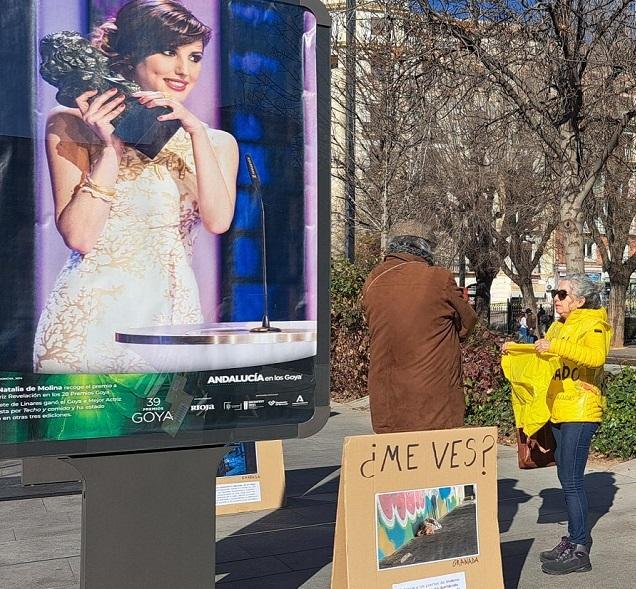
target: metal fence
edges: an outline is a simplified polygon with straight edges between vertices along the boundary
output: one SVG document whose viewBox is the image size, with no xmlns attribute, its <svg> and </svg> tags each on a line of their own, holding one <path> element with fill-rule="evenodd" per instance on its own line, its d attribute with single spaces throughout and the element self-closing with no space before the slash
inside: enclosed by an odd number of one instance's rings
<svg viewBox="0 0 636 589">
<path fill-rule="evenodd" d="M 489 325 L 493 329 L 507 333 L 513 333 L 517 331 L 517 319 L 523 312 L 522 298 L 515 298 L 502 303 L 492 303 L 490 307 L 490 312 Z"/>
<path fill-rule="evenodd" d="M 500 303 L 491 303 L 490 310 L 489 324 L 492 329 L 508 334 L 515 334 L 518 330 L 518 320 L 524 309 L 521 298 L 516 298 Z M 625 309 L 625 334 L 624 332 L 625 343 L 636 344 L 636 288 L 631 288 L 627 294 Z"/>
</svg>

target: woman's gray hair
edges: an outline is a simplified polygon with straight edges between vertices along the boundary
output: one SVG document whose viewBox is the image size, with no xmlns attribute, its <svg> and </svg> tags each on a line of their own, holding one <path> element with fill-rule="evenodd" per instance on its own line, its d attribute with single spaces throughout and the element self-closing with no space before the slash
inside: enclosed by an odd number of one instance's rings
<svg viewBox="0 0 636 589">
<path fill-rule="evenodd" d="M 585 298 L 585 304 L 580 308 L 597 309 L 602 306 L 601 296 L 602 284 L 594 281 L 584 274 L 576 273 L 578 274 L 569 274 L 564 279 L 572 284 L 572 290 L 574 295 L 580 298 Z"/>
</svg>

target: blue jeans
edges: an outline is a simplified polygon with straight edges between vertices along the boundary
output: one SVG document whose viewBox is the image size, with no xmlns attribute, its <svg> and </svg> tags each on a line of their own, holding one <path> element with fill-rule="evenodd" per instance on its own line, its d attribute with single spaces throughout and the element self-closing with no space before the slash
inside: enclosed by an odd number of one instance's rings
<svg viewBox="0 0 636 589">
<path fill-rule="evenodd" d="M 552 429 L 556 442 L 556 450 L 555 455 L 557 466 L 557 474 L 563 490 L 568 514 L 568 532 L 570 541 L 575 544 L 585 545 L 588 540 L 587 520 L 588 512 L 588 501 L 584 486 L 584 472 L 587 461 L 592 437 L 600 424 L 589 422 L 568 422 L 559 424 L 552 424 Z"/>
</svg>

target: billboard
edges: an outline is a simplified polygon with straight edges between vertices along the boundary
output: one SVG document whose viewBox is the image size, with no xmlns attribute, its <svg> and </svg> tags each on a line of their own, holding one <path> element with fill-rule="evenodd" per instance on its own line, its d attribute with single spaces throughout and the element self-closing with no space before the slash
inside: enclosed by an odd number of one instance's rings
<svg viewBox="0 0 636 589">
<path fill-rule="evenodd" d="M 328 15 L 322 6 L 252 0 L 36 0 L 11 3 L 0 17 L 3 76 L 16 82 L 0 90 L 0 160 L 2 288 L 0 311 L 0 457 L 97 453 L 303 436 L 319 429 L 328 415 L 329 98 Z"/>
</svg>

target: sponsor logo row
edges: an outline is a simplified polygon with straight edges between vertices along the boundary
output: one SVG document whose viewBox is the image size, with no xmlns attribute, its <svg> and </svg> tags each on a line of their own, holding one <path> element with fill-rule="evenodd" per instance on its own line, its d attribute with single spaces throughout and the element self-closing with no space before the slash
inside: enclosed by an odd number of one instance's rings
<svg viewBox="0 0 636 589">
<path fill-rule="evenodd" d="M 262 400 L 224 401 L 222 405 L 223 410 L 228 411 L 232 410 L 237 411 L 244 411 L 261 409 L 267 406 L 272 407 L 307 406 L 309 403 L 305 399 L 303 395 L 298 395 L 295 400 Z M 201 403 L 190 406 L 190 411 L 198 413 L 217 410 L 217 406 L 213 403 Z"/>
<path fill-rule="evenodd" d="M 247 400 L 238 402 L 226 401 L 221 404 L 224 411 L 242 411 L 257 410 L 267 406 L 272 407 L 291 407 L 306 406 L 309 404 L 305 399 L 303 395 L 298 395 L 295 401 L 283 400 Z M 132 421 L 136 423 L 147 423 L 169 421 L 174 421 L 174 417 L 170 411 L 155 411 L 150 410 L 133 414 Z M 208 402 L 202 403 L 200 402 L 190 405 L 190 412 L 201 414 L 210 411 L 215 411 L 217 408 L 216 404 Z"/>
</svg>

